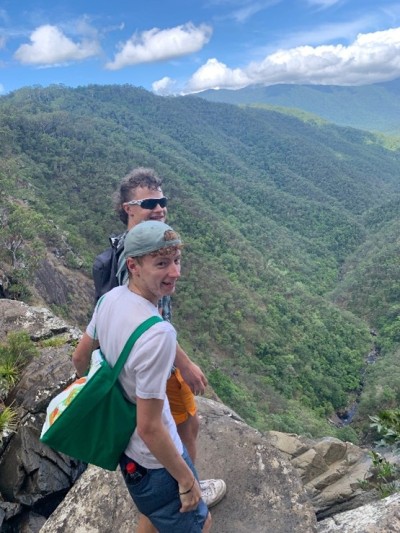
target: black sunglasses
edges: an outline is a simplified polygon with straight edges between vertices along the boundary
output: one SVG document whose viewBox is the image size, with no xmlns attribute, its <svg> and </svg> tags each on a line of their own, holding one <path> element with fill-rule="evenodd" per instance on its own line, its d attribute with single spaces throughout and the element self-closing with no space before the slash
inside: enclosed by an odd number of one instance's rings
<svg viewBox="0 0 400 533">
<path fill-rule="evenodd" d="M 139 205 L 141 208 L 149 210 L 153 210 L 159 204 L 161 208 L 165 208 L 167 205 L 168 198 L 167 197 L 163 197 L 161 198 L 151 198 L 139 200 L 132 200 L 128 202 L 126 202 L 126 205 Z"/>
</svg>

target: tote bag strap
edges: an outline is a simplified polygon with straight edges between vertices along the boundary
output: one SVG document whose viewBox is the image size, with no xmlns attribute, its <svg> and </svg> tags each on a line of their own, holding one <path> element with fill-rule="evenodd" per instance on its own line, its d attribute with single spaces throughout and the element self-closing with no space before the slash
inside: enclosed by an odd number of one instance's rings
<svg viewBox="0 0 400 533">
<path fill-rule="evenodd" d="M 113 368 L 114 380 L 116 380 L 124 365 L 131 351 L 133 346 L 138 338 L 153 325 L 158 322 L 162 322 L 163 320 L 160 316 L 156 316 L 156 315 L 149 318 L 139 325 L 134 331 L 128 339 L 116 363 Z"/>
</svg>

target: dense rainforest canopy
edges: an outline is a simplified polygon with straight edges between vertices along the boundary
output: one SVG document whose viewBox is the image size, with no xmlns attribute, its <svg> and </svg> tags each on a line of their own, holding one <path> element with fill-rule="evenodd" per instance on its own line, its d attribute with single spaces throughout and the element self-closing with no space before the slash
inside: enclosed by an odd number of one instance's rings
<svg viewBox="0 0 400 533">
<path fill-rule="evenodd" d="M 209 102 L 197 97 L 164 98 L 131 86 L 90 86 L 73 89 L 62 86 L 25 88 L 0 98 L 0 270 L 4 295 L 34 303 L 38 295 L 34 289 L 36 272 L 49 253 L 59 259 L 63 269 L 89 279 L 94 255 L 106 247 L 108 235 L 123 230 L 112 209 L 111 196 L 121 178 L 136 165 L 154 167 L 165 179 L 164 192 L 170 197 L 169 221 L 184 237 L 183 275 L 174 299 L 174 321 L 183 347 L 202 366 L 219 397 L 256 427 L 317 435 L 334 434 L 355 440 L 354 429 L 338 429 L 327 421 L 333 413 L 342 411 L 361 393 L 360 424 L 378 409 L 399 404 L 400 378 L 397 367 L 400 320 L 399 249 L 400 153 L 371 133 L 298 117 L 284 112 Z M 73 321 L 79 294 L 71 294 L 67 305 L 51 307 Z M 375 365 L 365 371 L 367 354 L 375 347 L 380 353 Z M 392 378 L 382 385 L 382 375 L 389 370 Z"/>
</svg>

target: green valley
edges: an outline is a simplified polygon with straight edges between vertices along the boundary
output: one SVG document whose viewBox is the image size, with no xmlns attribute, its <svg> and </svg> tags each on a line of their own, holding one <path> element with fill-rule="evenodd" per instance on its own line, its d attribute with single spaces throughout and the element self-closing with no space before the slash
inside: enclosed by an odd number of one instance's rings
<svg viewBox="0 0 400 533">
<path fill-rule="evenodd" d="M 376 341 L 380 346 L 379 367 L 396 366 L 396 348 L 400 340 L 398 253 L 399 249 L 400 151 L 383 144 L 375 134 L 273 110 L 210 102 L 198 97 L 161 97 L 128 85 L 68 88 L 63 86 L 28 87 L 0 98 L 0 266 L 1 296 L 46 304 L 82 328 L 92 309 L 90 300 L 82 300 L 82 290 L 70 290 L 65 301 L 52 300 L 39 288 L 38 275 L 44 260 L 58 271 L 59 287 L 66 276 L 73 276 L 90 296 L 93 257 L 107 246 L 107 235 L 123 230 L 112 209 L 111 196 L 120 179 L 135 166 L 150 166 L 165 178 L 164 190 L 169 198 L 169 221 L 182 235 L 186 244 L 183 257 L 183 275 L 174 298 L 173 321 L 184 349 L 201 365 L 217 395 L 255 427 L 321 436 L 329 434 L 356 440 L 356 432 L 350 427 L 339 428 L 327 421 L 333 413 L 345 410 L 364 385 L 365 359 Z M 389 393 L 379 395 L 375 388 L 382 376 L 376 363 L 361 399 L 361 423 L 380 408 L 399 403 L 400 377 L 393 373 Z"/>
</svg>

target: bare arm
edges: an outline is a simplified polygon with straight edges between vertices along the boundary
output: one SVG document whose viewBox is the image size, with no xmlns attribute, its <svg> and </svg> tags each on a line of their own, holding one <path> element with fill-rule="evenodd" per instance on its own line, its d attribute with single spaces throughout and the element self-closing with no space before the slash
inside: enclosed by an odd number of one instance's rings
<svg viewBox="0 0 400 533">
<path fill-rule="evenodd" d="M 196 508 L 201 496 L 201 490 L 196 480 L 193 484 L 194 479 L 194 475 L 186 463 L 178 452 L 167 430 L 162 421 L 163 400 L 153 399 L 142 399 L 137 396 L 137 430 L 139 435 L 143 440 L 151 452 L 178 483 L 180 493 L 188 491 L 187 494 L 181 494 L 180 497 L 182 505 L 181 512 L 185 512 L 190 511 Z"/>
<path fill-rule="evenodd" d="M 74 352 L 72 357 L 72 361 L 75 367 L 78 376 L 84 375 L 88 369 L 90 364 L 91 355 L 93 350 L 99 347 L 98 341 L 93 339 L 86 333 L 84 333 Z"/>
<path fill-rule="evenodd" d="M 189 386 L 194 394 L 203 394 L 208 383 L 206 378 L 199 366 L 192 362 L 184 350 L 180 346 L 177 342 L 176 350 L 175 365 L 180 371 L 184 380 Z"/>
<path fill-rule="evenodd" d="M 191 360 L 185 352 L 180 346 L 177 341 L 176 350 L 176 354 L 174 364 L 179 369 L 184 380 L 194 394 L 203 394 L 208 383 L 206 378 L 199 366 L 192 362 Z M 164 320 L 171 321 L 171 302 L 169 297 L 161 299 L 163 300 L 159 302 L 159 311 Z"/>
</svg>

